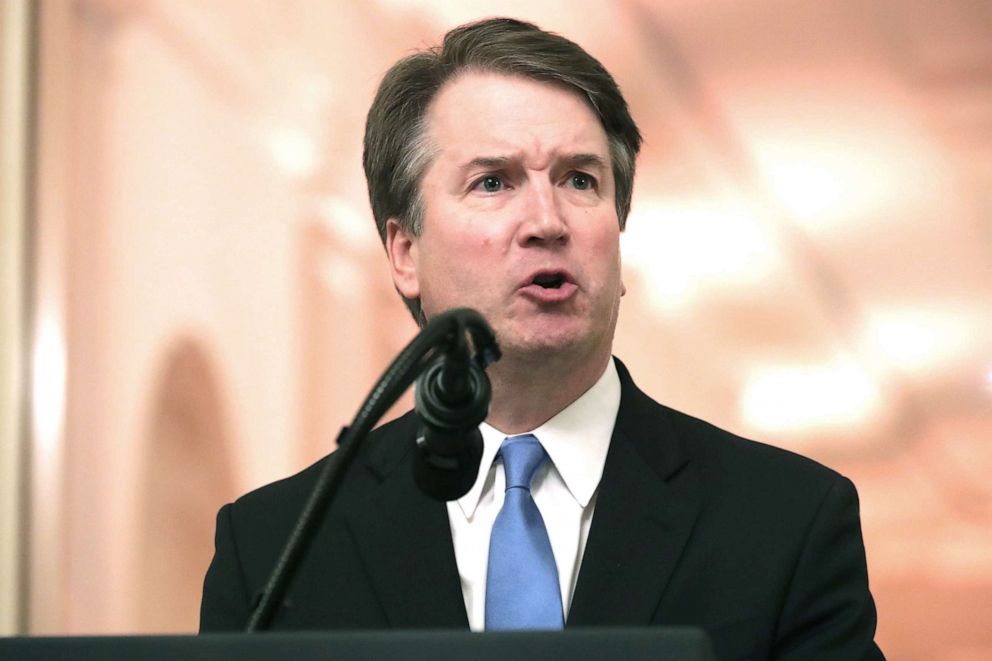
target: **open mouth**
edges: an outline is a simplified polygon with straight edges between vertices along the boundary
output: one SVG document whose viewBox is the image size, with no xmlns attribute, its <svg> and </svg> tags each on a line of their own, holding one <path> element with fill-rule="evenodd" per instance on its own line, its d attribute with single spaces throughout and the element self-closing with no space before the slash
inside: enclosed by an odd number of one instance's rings
<svg viewBox="0 0 992 661">
<path fill-rule="evenodd" d="M 566 280 L 564 275 L 560 273 L 547 273 L 538 275 L 534 279 L 532 283 L 546 289 L 559 289 L 564 284 Z"/>
</svg>

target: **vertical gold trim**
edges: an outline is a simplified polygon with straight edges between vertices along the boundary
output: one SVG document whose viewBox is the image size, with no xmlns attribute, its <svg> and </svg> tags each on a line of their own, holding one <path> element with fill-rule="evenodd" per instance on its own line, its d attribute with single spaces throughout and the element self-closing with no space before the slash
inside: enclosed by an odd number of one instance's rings
<svg viewBox="0 0 992 661">
<path fill-rule="evenodd" d="M 27 537 L 26 505 L 24 496 L 27 477 L 25 455 L 26 408 L 25 347 L 27 312 L 28 261 L 26 251 L 29 233 L 30 121 L 33 26 L 31 0 L 4 0 L 0 5 L 0 586 L 0 635 L 25 634 L 24 573 L 25 541 Z"/>
</svg>

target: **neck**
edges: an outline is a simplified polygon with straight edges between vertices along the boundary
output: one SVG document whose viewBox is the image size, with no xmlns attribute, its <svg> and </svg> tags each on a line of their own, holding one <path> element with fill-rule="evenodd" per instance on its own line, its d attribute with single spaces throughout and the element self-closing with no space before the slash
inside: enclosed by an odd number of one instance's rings
<svg viewBox="0 0 992 661">
<path fill-rule="evenodd" d="M 602 375 L 611 357 L 608 351 L 604 356 L 597 356 L 595 360 L 587 359 L 578 365 L 564 357 L 548 357 L 546 353 L 539 358 L 505 356 L 489 370 L 493 393 L 490 412 L 486 422 L 506 435 L 531 431 L 553 417 L 583 395 Z"/>
</svg>

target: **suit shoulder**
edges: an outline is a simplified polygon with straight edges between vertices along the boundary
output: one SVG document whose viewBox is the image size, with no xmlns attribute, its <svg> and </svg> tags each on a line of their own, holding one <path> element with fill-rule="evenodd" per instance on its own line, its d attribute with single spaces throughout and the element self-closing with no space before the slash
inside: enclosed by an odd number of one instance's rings
<svg viewBox="0 0 992 661">
<path fill-rule="evenodd" d="M 294 474 L 259 487 L 243 495 L 234 501 L 232 507 L 237 510 L 264 508 L 270 503 L 284 505 L 291 503 L 300 503 L 312 489 L 316 483 L 327 462 L 336 459 L 336 451 L 323 457 L 306 468 Z"/>
<path fill-rule="evenodd" d="M 743 462 L 750 467 L 758 469 L 774 470 L 788 468 L 808 476 L 819 476 L 833 480 L 839 473 L 817 461 L 793 451 L 740 436 L 710 423 L 673 409 L 667 409 L 674 425 L 691 444 L 690 451 L 696 450 L 693 454 L 711 455 L 720 460 L 731 462 Z"/>
<path fill-rule="evenodd" d="M 844 493 L 856 493 L 853 484 L 838 472 L 812 459 L 789 450 L 745 438 L 687 414 L 659 405 L 664 409 L 678 443 L 701 479 L 707 492 L 714 498 L 736 500 L 764 507 L 785 507 L 808 511 L 817 509 L 832 490 L 838 486 Z"/>
<path fill-rule="evenodd" d="M 339 451 L 334 451 L 295 474 L 257 488 L 238 498 L 231 507 L 236 514 L 249 512 L 262 516 L 269 511 L 279 515 L 287 510 L 300 511 L 329 462 L 338 461 Z M 389 463 L 393 458 L 402 454 L 403 448 L 400 439 L 411 434 L 416 420 L 411 412 L 401 417 L 373 430 L 366 439 L 354 460 L 347 470 L 349 480 L 353 480 L 356 474 L 367 472 L 368 466 Z"/>
<path fill-rule="evenodd" d="M 826 488 L 843 478 L 835 471 L 812 459 L 782 448 L 745 438 L 658 402 L 637 387 L 623 363 L 616 360 L 621 383 L 621 407 L 616 424 L 629 438 L 633 439 L 652 465 L 660 465 L 666 471 L 683 464 L 687 460 L 706 475 L 725 481 L 744 480 L 750 482 L 763 479 L 778 483 L 806 482 Z"/>
<path fill-rule="evenodd" d="M 752 474 L 766 474 L 781 475 L 784 470 L 800 479 L 811 479 L 832 482 L 842 476 L 833 469 L 796 452 L 743 437 L 682 412 L 664 406 L 679 437 L 684 441 L 686 451 L 693 457 L 718 464 L 724 470 L 738 465 L 740 471 Z"/>
</svg>

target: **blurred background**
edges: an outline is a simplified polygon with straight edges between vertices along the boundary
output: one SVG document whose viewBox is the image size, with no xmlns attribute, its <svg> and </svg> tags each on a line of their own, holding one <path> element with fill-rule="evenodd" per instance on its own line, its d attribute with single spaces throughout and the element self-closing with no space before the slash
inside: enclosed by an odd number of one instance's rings
<svg viewBox="0 0 992 661">
<path fill-rule="evenodd" d="M 992 659 L 992 4 L 985 0 L 673 0 L 480 2 L 273 0 L 0 0 L 0 223 L 0 633 L 60 634 L 194 631 L 217 507 L 252 488 L 295 472 L 328 452 L 379 374 L 416 330 L 391 285 L 368 205 L 360 158 L 364 116 L 381 76 L 393 61 L 468 20 L 498 14 L 526 18 L 579 42 L 616 76 L 646 137 L 624 247 L 626 288 L 616 347 L 640 386 L 660 401 L 744 435 L 810 455 L 851 477 L 859 488 L 871 583 L 879 611 L 878 641 L 892 659 Z"/>
</svg>

